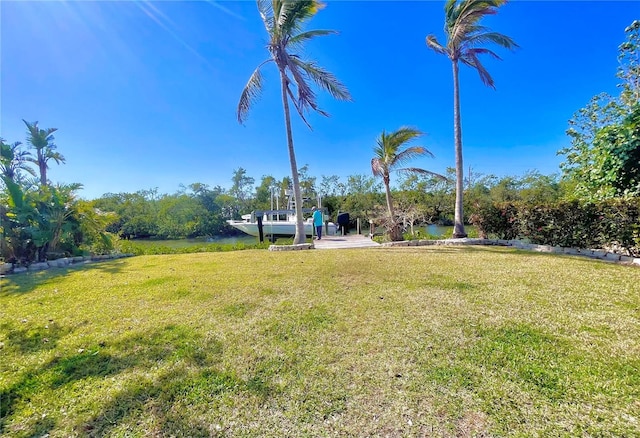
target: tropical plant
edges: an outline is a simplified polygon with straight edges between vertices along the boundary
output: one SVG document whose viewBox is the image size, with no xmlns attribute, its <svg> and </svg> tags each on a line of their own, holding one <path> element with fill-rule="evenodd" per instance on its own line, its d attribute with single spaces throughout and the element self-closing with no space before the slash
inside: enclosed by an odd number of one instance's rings
<svg viewBox="0 0 640 438">
<path fill-rule="evenodd" d="M 480 61 L 479 55 L 489 55 L 499 60 L 500 58 L 496 53 L 489 49 L 480 46 L 490 42 L 511 50 L 519 46 L 508 36 L 495 32 L 484 26 L 480 25 L 480 21 L 484 16 L 497 14 L 499 7 L 505 4 L 507 0 L 447 0 L 445 7 L 445 31 L 447 39 L 446 45 L 441 45 L 433 34 L 426 37 L 426 45 L 437 53 L 446 55 L 451 61 L 453 72 L 454 110 L 454 130 L 456 182 L 455 220 L 453 237 L 467 237 L 464 227 L 463 194 L 464 187 L 461 120 L 459 90 L 459 62 L 476 70 L 485 85 L 495 88 L 493 79 L 489 73 Z"/>
<path fill-rule="evenodd" d="M 56 151 L 57 146 L 53 143 L 54 139 L 53 133 L 57 131 L 57 128 L 39 129 L 37 121 L 30 123 L 23 119 L 23 121 L 27 127 L 27 139 L 32 148 L 36 150 L 36 157 L 27 158 L 38 166 L 40 177 L 40 183 L 43 187 L 48 184 L 47 175 L 48 164 L 49 160 L 54 160 L 57 164 L 64 163 L 65 159 L 60 153 Z"/>
<path fill-rule="evenodd" d="M 324 4 L 316 0 L 257 0 L 257 6 L 269 37 L 267 48 L 270 54 L 270 58 L 261 63 L 254 71 L 242 92 L 237 110 L 238 121 L 243 124 L 253 103 L 259 98 L 263 83 L 261 67 L 267 63 L 274 62 L 279 71 L 287 141 L 295 201 L 297 221 L 294 243 L 303 243 L 305 239 L 302 210 L 302 199 L 293 141 L 289 105 L 289 99 L 304 122 L 310 127 L 304 113 L 313 110 L 325 116 L 329 115 L 318 107 L 315 93 L 310 85 L 310 81 L 328 92 L 335 98 L 341 100 L 350 100 L 351 97 L 346 87 L 331 73 L 317 65 L 314 61 L 305 61 L 296 52 L 303 48 L 304 43 L 316 37 L 336 33 L 331 30 L 302 30 L 303 23 L 313 17 Z"/>
<path fill-rule="evenodd" d="M 386 201 L 389 219 L 388 223 L 392 224 L 390 232 L 390 236 L 392 240 L 402 240 L 402 235 L 399 224 L 396 220 L 390 189 L 390 174 L 395 171 L 400 172 L 427 174 L 439 177 L 444 179 L 444 177 L 436 173 L 419 168 L 410 167 L 406 168 L 402 166 L 409 161 L 420 156 L 428 155 L 433 157 L 433 153 L 421 146 L 406 146 L 407 143 L 423 135 L 422 131 L 409 127 L 400 127 L 402 128 L 387 134 L 384 130 L 377 139 L 374 149 L 374 156 L 371 161 L 371 166 L 373 175 L 382 178 L 385 189 Z"/>
<path fill-rule="evenodd" d="M 15 142 L 11 144 L 4 143 L 4 139 L 0 138 L 0 176 L 14 182 L 20 181 L 20 171 L 25 171 L 35 177 L 35 173 L 32 168 L 27 165 L 31 156 L 30 152 L 21 149 L 22 142 Z"/>
</svg>

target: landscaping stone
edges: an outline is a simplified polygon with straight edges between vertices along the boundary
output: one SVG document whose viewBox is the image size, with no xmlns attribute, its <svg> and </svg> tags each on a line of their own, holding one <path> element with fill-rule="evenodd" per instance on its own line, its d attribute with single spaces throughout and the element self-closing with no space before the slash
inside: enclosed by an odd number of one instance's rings
<svg viewBox="0 0 640 438">
<path fill-rule="evenodd" d="M 612 253 L 607 253 L 604 257 L 603 259 L 605 260 L 616 261 L 620 261 L 620 257 L 622 257 L 618 254 Z"/>
<path fill-rule="evenodd" d="M 303 250 L 308 250 L 313 249 L 315 248 L 313 244 L 307 243 L 303 243 L 305 244 L 287 245 L 270 245 L 268 249 L 270 251 L 282 251 Z"/>
<path fill-rule="evenodd" d="M 9 272 L 13 269 L 13 264 L 9 263 L 4 263 L 0 264 L 0 275 L 3 275 Z"/>
<path fill-rule="evenodd" d="M 25 267 L 15 267 L 13 271 L 14 274 L 17 274 L 26 272 L 29 270 Z"/>
<path fill-rule="evenodd" d="M 32 263 L 28 268 L 29 271 L 35 271 L 44 270 L 49 268 L 49 266 L 47 262 L 42 262 L 40 263 Z"/>
</svg>

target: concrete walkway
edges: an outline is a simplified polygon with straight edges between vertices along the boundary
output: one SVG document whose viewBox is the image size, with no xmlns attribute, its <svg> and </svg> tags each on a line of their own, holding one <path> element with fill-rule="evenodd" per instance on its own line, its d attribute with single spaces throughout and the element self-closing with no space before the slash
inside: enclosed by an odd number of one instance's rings
<svg viewBox="0 0 640 438">
<path fill-rule="evenodd" d="M 372 241 L 368 236 L 355 234 L 348 234 L 344 236 L 337 235 L 333 236 L 323 236 L 321 240 L 314 240 L 313 242 L 315 249 L 332 249 L 355 248 L 371 248 L 381 246 L 376 242 Z"/>
</svg>

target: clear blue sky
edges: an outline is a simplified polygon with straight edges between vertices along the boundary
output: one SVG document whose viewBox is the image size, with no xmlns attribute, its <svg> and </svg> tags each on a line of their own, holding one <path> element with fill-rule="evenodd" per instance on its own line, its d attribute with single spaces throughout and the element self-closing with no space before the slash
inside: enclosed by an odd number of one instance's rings
<svg viewBox="0 0 640 438">
<path fill-rule="evenodd" d="M 266 174 L 281 178 L 290 174 L 278 80 L 273 65 L 267 66 L 264 93 L 243 127 L 235 119 L 239 95 L 254 68 L 267 57 L 266 34 L 253 1 L 0 1 L 0 136 L 9 141 L 25 141 L 25 127 L 21 119 L 40 122 L 40 127 L 57 127 L 56 143 L 68 164 L 58 166 L 53 163 L 48 177 L 55 182 L 82 182 L 82 197 L 93 198 L 108 192 L 130 192 L 157 187 L 161 193 L 172 193 L 193 182 L 229 187 L 233 170 L 242 166 L 257 182 Z M 640 16 L 640 1 L 515 1 L 506 5 L 484 24 L 512 37 L 522 47 L 515 52 L 500 51 L 503 61 L 485 60 L 498 86 L 496 91 L 483 86 L 475 72 L 463 67 L 461 85 L 465 167 L 484 174 L 519 175 L 530 169 L 546 174 L 559 172 L 557 151 L 567 144 L 567 119 L 599 92 L 616 93 L 617 46 L 624 41 L 624 28 Z M 306 55 L 334 73 L 350 90 L 355 102 L 338 102 L 320 92 L 319 104 L 332 116 L 310 115 L 313 131 L 294 118 L 294 138 L 299 166 L 308 164 L 312 176 L 370 174 L 370 159 L 377 134 L 408 124 L 429 133 L 419 142 L 435 153 L 435 159 L 424 159 L 413 164 L 441 173 L 453 165 L 451 62 L 426 48 L 425 35 L 433 33 L 443 42 L 443 1 L 329 1 L 307 27 L 335 29 L 340 35 L 320 37 L 307 46 Z"/>
</svg>

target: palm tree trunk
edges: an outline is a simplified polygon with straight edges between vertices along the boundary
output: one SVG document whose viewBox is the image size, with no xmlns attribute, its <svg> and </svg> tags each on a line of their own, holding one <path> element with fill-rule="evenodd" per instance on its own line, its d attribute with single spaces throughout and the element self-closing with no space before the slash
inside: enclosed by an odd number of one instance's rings
<svg viewBox="0 0 640 438">
<path fill-rule="evenodd" d="M 37 152 L 38 157 L 38 164 L 40 176 L 40 182 L 42 186 L 46 186 L 47 184 L 47 174 L 46 176 L 47 169 L 47 165 L 45 160 L 44 155 L 41 149 L 40 148 Z"/>
<path fill-rule="evenodd" d="M 398 222 L 397 224 L 390 189 L 390 182 L 389 175 L 384 175 L 383 180 L 385 187 L 385 191 L 390 223 L 389 236 L 392 241 L 402 241 L 402 233 Z"/>
<path fill-rule="evenodd" d="M 388 211 L 390 218 L 394 218 L 394 212 L 391 195 L 390 189 L 390 185 L 389 176 L 385 175 L 383 179 L 383 180 L 385 187 L 386 199 L 388 210 Z"/>
<path fill-rule="evenodd" d="M 287 140 L 289 154 L 293 185 L 296 216 L 296 232 L 293 244 L 300 244 L 306 242 L 306 237 L 304 229 L 302 210 L 302 200 L 298 174 L 297 164 L 295 154 L 293 142 L 289 108 L 285 75 L 283 71 L 280 71 L 281 80 L 282 96 L 286 128 Z"/>
<path fill-rule="evenodd" d="M 457 60 L 452 60 L 454 93 L 454 135 L 455 157 L 456 179 L 456 189 L 455 212 L 453 238 L 459 238 L 468 237 L 464 229 L 463 196 L 463 167 L 462 144 L 460 108 L 458 64 Z"/>
</svg>

